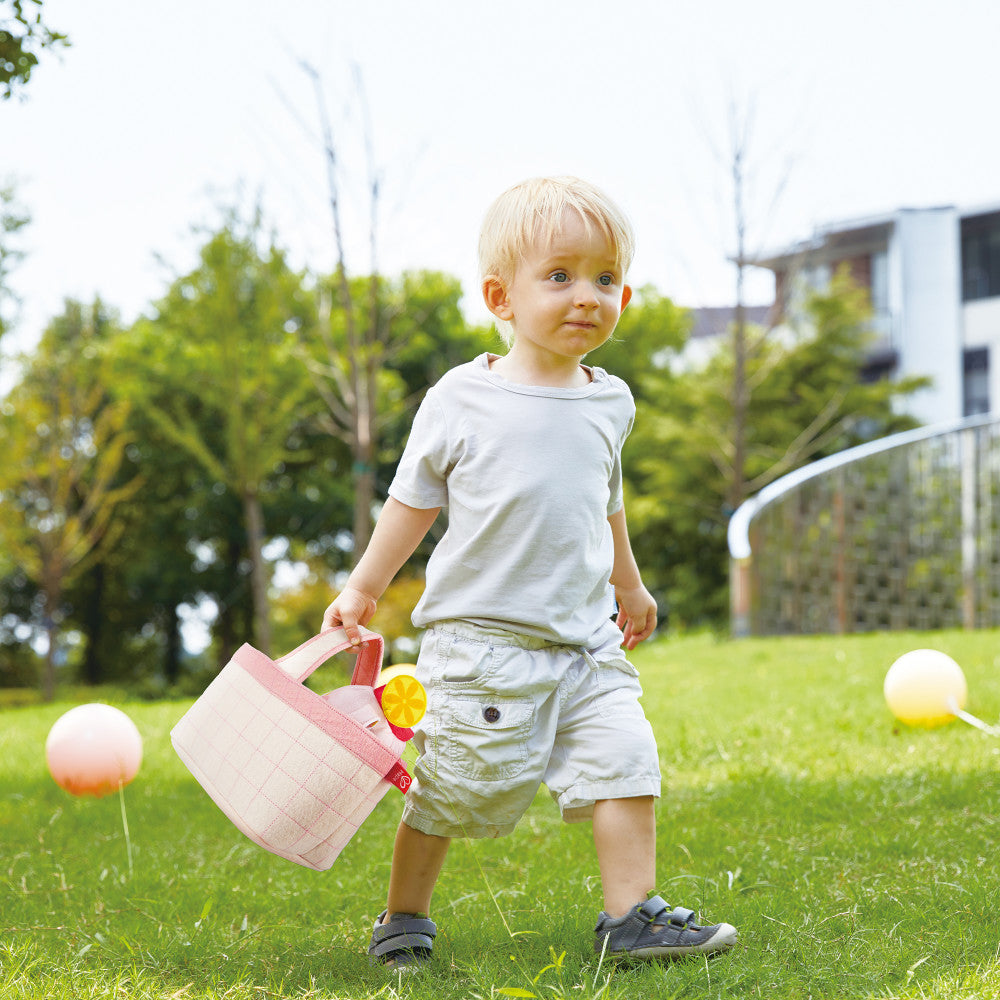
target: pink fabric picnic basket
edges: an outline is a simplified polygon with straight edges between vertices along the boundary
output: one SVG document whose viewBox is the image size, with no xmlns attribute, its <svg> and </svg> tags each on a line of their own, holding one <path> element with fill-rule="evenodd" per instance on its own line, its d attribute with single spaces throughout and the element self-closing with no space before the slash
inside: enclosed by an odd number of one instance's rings
<svg viewBox="0 0 1000 1000">
<path fill-rule="evenodd" d="M 317 870 L 327 870 L 371 811 L 393 784 L 405 793 L 411 780 L 399 757 L 405 743 L 394 736 L 373 692 L 384 652 L 382 636 L 364 629 L 351 685 L 322 696 L 305 687 L 304 680 L 334 654 L 352 648 L 341 628 L 322 632 L 275 661 L 247 644 L 242 646 L 171 732 L 171 740 L 182 761 L 225 814 L 250 839 L 273 854 Z"/>
</svg>

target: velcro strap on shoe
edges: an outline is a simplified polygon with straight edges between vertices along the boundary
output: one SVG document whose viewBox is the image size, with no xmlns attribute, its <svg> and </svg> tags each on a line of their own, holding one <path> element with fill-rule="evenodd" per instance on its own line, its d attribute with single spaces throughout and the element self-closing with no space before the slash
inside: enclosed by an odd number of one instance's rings
<svg viewBox="0 0 1000 1000">
<path fill-rule="evenodd" d="M 372 939 L 368 954 L 380 958 L 402 951 L 424 950 L 430 953 L 436 933 L 436 924 L 428 918 L 417 917 L 397 918 L 378 925 L 373 930 Z"/>
<path fill-rule="evenodd" d="M 694 922 L 695 911 L 686 908 L 676 907 L 667 915 L 666 921 L 674 926 L 685 927 Z"/>
<path fill-rule="evenodd" d="M 647 922 L 651 924 L 655 922 L 659 916 L 667 910 L 668 905 L 660 896 L 656 895 L 648 899 L 639 906 L 636 911 L 637 915 Z"/>
</svg>

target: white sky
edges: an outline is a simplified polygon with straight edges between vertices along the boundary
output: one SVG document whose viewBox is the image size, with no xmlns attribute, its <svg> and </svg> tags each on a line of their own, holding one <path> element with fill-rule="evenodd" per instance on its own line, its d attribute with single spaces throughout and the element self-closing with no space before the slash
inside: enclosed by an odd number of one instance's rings
<svg viewBox="0 0 1000 1000">
<path fill-rule="evenodd" d="M 216 226 L 222 206 L 259 200 L 297 265 L 328 270 L 333 257 L 321 154 L 305 130 L 317 126 L 316 103 L 299 58 L 320 68 L 344 163 L 350 268 L 367 270 L 363 143 L 353 66 L 359 67 L 370 109 L 375 158 L 383 179 L 379 266 L 390 275 L 410 266 L 442 269 L 463 279 L 469 314 L 479 320 L 474 255 L 479 219 L 490 200 L 510 183 L 540 173 L 574 173 L 597 182 L 624 206 L 636 226 L 639 250 L 631 276 L 688 305 L 726 304 L 732 300 L 733 221 L 727 157 L 729 105 L 754 109 L 750 140 L 750 249 L 774 247 L 808 235 L 817 224 L 915 205 L 1000 203 L 1000 142 L 996 106 L 1000 5 L 994 0 L 840 0 L 834 5 L 785 0 L 603 0 L 477 2 L 473 0 L 173 0 L 45 0 L 46 22 L 71 36 L 73 48 L 42 60 L 23 100 L 0 103 L 0 183 L 13 180 L 33 221 L 22 242 L 30 256 L 11 280 L 23 303 L 19 326 L 7 348 L 30 345 L 67 296 L 90 301 L 97 292 L 129 322 L 162 294 L 173 275 L 194 266 L 198 227 Z M 751 298 L 767 300 L 770 283 L 752 285 Z M 776 204 L 772 197 L 786 172 L 789 178 Z"/>
</svg>

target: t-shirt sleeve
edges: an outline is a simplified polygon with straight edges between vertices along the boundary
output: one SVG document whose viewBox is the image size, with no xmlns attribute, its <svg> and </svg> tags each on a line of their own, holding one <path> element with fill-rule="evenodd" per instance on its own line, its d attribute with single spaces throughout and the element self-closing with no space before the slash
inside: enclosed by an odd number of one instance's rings
<svg viewBox="0 0 1000 1000">
<path fill-rule="evenodd" d="M 451 461 L 446 421 L 435 394 L 432 390 L 427 393 L 414 418 L 407 444 L 388 492 L 391 497 L 406 505 L 420 510 L 446 506 L 448 497 L 446 480 Z"/>
<path fill-rule="evenodd" d="M 634 403 L 630 407 L 630 413 L 618 443 L 609 481 L 609 498 L 607 513 L 609 517 L 621 510 L 624 506 L 622 460 L 622 450 L 625 442 L 633 427 L 635 414 Z"/>
</svg>

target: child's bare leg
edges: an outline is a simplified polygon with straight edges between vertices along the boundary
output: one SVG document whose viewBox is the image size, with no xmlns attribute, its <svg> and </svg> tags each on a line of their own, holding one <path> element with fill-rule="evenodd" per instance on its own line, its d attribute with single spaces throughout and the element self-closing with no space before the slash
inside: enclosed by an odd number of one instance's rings
<svg viewBox="0 0 1000 1000">
<path fill-rule="evenodd" d="M 614 918 L 623 916 L 638 903 L 644 901 L 655 888 L 656 879 L 655 832 L 655 816 L 652 796 L 601 800 L 595 803 L 593 818 L 593 835 L 601 875 L 605 913 Z"/>
<path fill-rule="evenodd" d="M 605 909 L 596 928 L 595 948 L 598 952 L 642 958 L 676 958 L 688 955 L 708 955 L 730 948 L 737 942 L 737 930 L 727 922 L 704 926 L 694 922 L 694 911 L 681 907 L 670 908 L 660 896 L 648 896 L 655 885 L 655 824 L 652 797 L 597 801 L 594 812 L 594 833 L 605 898 Z"/>
<path fill-rule="evenodd" d="M 450 845 L 450 839 L 422 833 L 402 822 L 398 828 L 394 847 L 387 902 L 387 916 L 397 913 L 429 914 L 431 897 Z"/>
</svg>

